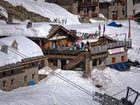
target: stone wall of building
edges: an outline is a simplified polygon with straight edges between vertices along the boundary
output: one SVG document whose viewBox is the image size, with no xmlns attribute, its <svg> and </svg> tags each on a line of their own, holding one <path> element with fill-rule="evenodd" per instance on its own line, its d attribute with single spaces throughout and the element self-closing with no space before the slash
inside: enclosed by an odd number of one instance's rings
<svg viewBox="0 0 140 105">
<path fill-rule="evenodd" d="M 27 86 L 30 80 L 34 80 L 36 84 L 38 81 L 38 67 L 39 66 L 35 67 L 23 70 L 23 72 L 19 72 L 18 74 L 18 71 L 14 71 L 14 73 L 12 73 L 10 72 L 12 71 L 8 71 L 7 73 L 12 74 L 7 76 L 6 75 L 0 78 L 0 89 L 8 91 L 19 87 L 26 86 Z"/>
<path fill-rule="evenodd" d="M 120 3 L 116 3 L 115 1 L 114 5 L 109 6 L 109 19 L 120 20 L 121 19 L 125 19 L 125 13 L 124 6 Z"/>
</svg>

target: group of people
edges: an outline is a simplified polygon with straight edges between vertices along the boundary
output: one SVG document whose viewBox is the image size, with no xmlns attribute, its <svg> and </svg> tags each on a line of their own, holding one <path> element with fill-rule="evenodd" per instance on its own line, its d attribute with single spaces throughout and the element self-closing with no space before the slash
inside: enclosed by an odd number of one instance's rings
<svg viewBox="0 0 140 105">
<path fill-rule="evenodd" d="M 52 44 L 52 49 L 65 50 L 77 50 L 86 51 L 90 51 L 90 47 L 91 49 L 90 44 L 88 40 L 86 43 L 78 41 L 77 41 L 73 43 L 71 42 L 69 42 L 68 45 L 58 45 L 55 43 Z"/>
<path fill-rule="evenodd" d="M 90 51 L 90 44 L 88 40 L 86 43 L 77 41 L 76 42 L 68 45 L 69 49 L 72 50 L 77 50 L 86 51 Z"/>
<path fill-rule="evenodd" d="M 67 18 L 63 19 L 58 18 L 54 18 L 53 22 L 56 23 L 63 24 L 61 25 L 66 25 L 67 23 Z"/>
</svg>

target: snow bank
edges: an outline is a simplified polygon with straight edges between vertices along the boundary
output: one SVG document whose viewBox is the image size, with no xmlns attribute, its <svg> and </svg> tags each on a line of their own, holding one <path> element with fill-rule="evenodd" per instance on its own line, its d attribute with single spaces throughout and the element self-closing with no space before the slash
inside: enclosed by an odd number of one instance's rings
<svg viewBox="0 0 140 105">
<path fill-rule="evenodd" d="M 9 46 L 8 49 L 8 53 L 3 53 L 5 52 L 0 51 L 0 66 L 2 66 L 8 64 L 15 63 L 19 61 L 21 61 L 21 59 L 25 58 L 38 56 L 43 55 L 41 48 L 36 44 L 35 43 L 24 36 L 10 36 L 12 37 L 1 38 L 0 41 L 0 47 L 5 44 L 8 46 Z M 16 41 L 18 44 L 18 50 L 15 49 L 11 47 L 11 46 L 14 41 Z"/>
<path fill-rule="evenodd" d="M 51 3 L 43 2 L 39 2 L 28 0 L 4 0 L 7 1 L 13 5 L 16 6 L 21 5 L 27 9 L 27 10 L 41 15 L 42 16 L 50 18 L 51 21 L 55 21 L 53 20 L 56 19 L 60 21 L 61 23 L 64 20 L 68 21 L 65 23 L 68 24 L 77 24 L 77 23 L 79 24 L 78 16 L 76 15 L 74 15 L 70 13 L 63 8 L 55 4 Z"/>
</svg>

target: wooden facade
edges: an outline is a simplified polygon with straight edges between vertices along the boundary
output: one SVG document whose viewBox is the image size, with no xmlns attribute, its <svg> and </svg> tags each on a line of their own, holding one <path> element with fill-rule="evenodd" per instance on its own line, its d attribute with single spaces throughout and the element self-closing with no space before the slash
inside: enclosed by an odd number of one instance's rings
<svg viewBox="0 0 140 105">
<path fill-rule="evenodd" d="M 52 25 L 52 29 L 51 29 L 49 34 L 47 38 L 48 39 L 46 43 L 44 44 L 44 48 L 45 50 L 53 48 L 57 48 L 60 49 L 58 48 L 70 47 L 72 44 L 73 43 L 77 40 L 78 40 L 78 37 L 72 32 L 61 26 L 57 25 Z"/>
</svg>

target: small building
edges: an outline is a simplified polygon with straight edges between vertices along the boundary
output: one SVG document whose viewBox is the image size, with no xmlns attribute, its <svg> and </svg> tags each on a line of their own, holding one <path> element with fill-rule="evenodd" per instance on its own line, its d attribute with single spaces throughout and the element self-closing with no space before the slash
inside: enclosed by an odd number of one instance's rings
<svg viewBox="0 0 140 105">
<path fill-rule="evenodd" d="M 99 1 L 97 0 L 77 0 L 78 5 L 77 6 L 78 6 L 77 9 L 77 13 L 75 11 L 75 14 L 78 14 L 83 18 L 88 18 L 97 17 L 99 12 Z M 74 7 L 75 6 L 77 5 L 73 4 L 73 9 Z"/>
<path fill-rule="evenodd" d="M 125 7 L 126 3 L 125 0 L 112 0 L 111 5 L 109 7 L 109 19 L 118 20 L 127 18 L 126 17 L 126 5 Z"/>
<path fill-rule="evenodd" d="M 31 85 L 38 83 L 39 79 L 38 70 L 44 66 L 45 64 L 46 57 L 43 55 L 42 51 L 37 44 L 34 43 L 34 42 L 23 36 L 10 36 L 12 37 L 8 37 L 2 38 L 0 40 L 0 59 L 1 57 L 0 64 L 0 89 L 8 91 L 19 87 Z"/>
<path fill-rule="evenodd" d="M 78 38 L 75 33 L 71 31 L 70 31 L 62 26 L 60 25 L 52 25 L 52 27 L 50 31 L 48 37 L 47 35 L 47 39 L 48 39 L 44 45 L 44 49 L 47 49 L 45 50 L 53 48 L 59 48 L 57 49 L 62 48 L 66 48 L 70 47 L 72 43 L 74 43 L 77 39 L 78 41 L 79 36 Z"/>
<path fill-rule="evenodd" d="M 127 2 L 124 0 L 113 0 L 109 2 L 101 2 L 99 3 L 100 13 L 102 13 L 106 18 L 116 20 L 126 19 L 127 17 Z"/>
<path fill-rule="evenodd" d="M 108 52 L 109 53 L 108 58 L 103 62 L 107 62 L 106 63 L 107 66 L 120 71 L 126 70 L 130 68 L 129 63 L 128 65 L 127 51 L 124 47 L 120 47 L 120 48 L 109 49 Z"/>
</svg>

